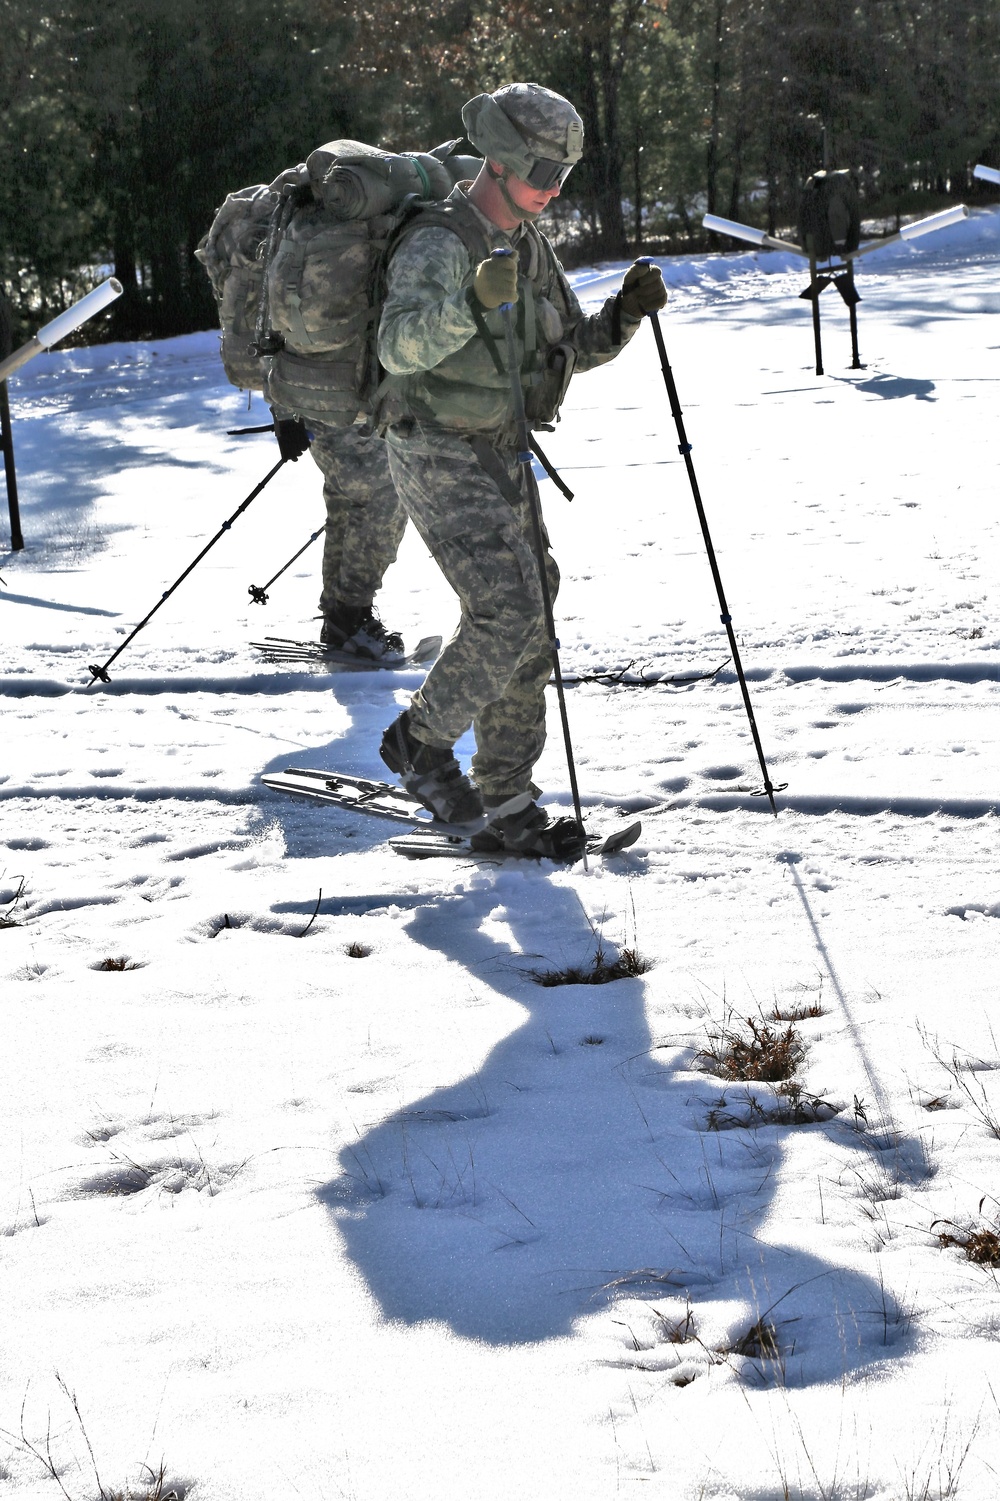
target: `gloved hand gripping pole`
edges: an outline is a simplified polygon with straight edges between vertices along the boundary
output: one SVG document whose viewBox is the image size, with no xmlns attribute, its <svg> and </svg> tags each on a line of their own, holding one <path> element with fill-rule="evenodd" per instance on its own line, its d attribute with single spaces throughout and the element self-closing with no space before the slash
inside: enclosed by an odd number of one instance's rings
<svg viewBox="0 0 1000 1501">
<path fill-rule="evenodd" d="M 102 666 L 89 665 L 92 681 L 110 682 L 108 668 L 124 650 L 215 544 L 241 515 L 287 461 L 282 457 L 222 525 L 218 531 L 171 586 L 162 595 L 156 604 L 138 624 Z"/>
<path fill-rule="evenodd" d="M 722 622 L 725 627 L 734 664 L 738 678 L 753 740 L 763 777 L 764 786 L 756 795 L 766 794 L 773 814 L 777 815 L 774 792 L 783 790 L 788 783 L 775 787 L 770 779 L 756 723 L 727 602 L 691 456 L 692 446 L 687 438 L 676 386 L 668 359 L 658 314 L 654 311 L 647 315 L 651 322 L 667 393 L 679 440 L 678 448 L 684 460 L 719 601 Z"/>
<path fill-rule="evenodd" d="M 531 517 L 533 540 L 538 568 L 545 623 L 551 653 L 575 817 L 582 827 L 583 821 L 559 657 L 559 644 L 556 633 L 545 559 L 540 500 L 532 467 L 532 452 L 520 376 L 520 365 L 516 343 L 512 303 L 504 303 L 499 306 L 504 325 L 512 401 L 518 437 L 517 459 L 522 469 Z M 513 251 L 501 249 L 493 252 L 493 256 L 509 256 Z M 584 870 L 589 869 L 585 850 L 583 856 Z"/>
</svg>

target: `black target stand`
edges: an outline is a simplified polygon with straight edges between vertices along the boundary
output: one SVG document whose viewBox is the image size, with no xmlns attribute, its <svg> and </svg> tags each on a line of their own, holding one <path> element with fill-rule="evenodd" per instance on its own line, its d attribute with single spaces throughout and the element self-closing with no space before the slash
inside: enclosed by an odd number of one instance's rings
<svg viewBox="0 0 1000 1501">
<path fill-rule="evenodd" d="M 810 282 L 800 297 L 811 302 L 817 376 L 823 374 L 819 297 L 828 286 L 836 287 L 849 312 L 852 347 L 852 369 L 862 369 L 859 353 L 856 309 L 861 297 L 855 286 L 853 260 L 860 244 L 861 222 L 860 201 L 853 175 L 847 171 L 830 171 L 824 168 L 806 181 L 800 204 L 799 225 L 800 239 L 809 258 Z"/>
<path fill-rule="evenodd" d="M 817 375 L 824 375 L 822 352 L 819 297 L 828 286 L 835 286 L 849 312 L 852 347 L 852 369 L 862 369 L 858 344 L 857 305 L 861 299 L 856 287 L 854 263 L 858 258 L 900 241 L 908 241 L 956 223 L 968 215 L 967 207 L 960 204 L 908 225 L 883 238 L 861 245 L 860 199 L 853 174 L 847 170 L 831 171 L 824 168 L 807 179 L 800 203 L 799 226 L 800 244 L 780 239 L 761 230 L 710 214 L 703 216 L 703 227 L 714 233 L 749 242 L 761 248 L 786 251 L 804 258 L 809 263 L 810 281 L 799 297 L 811 303 Z M 986 177 L 993 169 L 976 168 L 976 175 Z M 994 177 L 1000 183 L 1000 171 Z"/>
</svg>

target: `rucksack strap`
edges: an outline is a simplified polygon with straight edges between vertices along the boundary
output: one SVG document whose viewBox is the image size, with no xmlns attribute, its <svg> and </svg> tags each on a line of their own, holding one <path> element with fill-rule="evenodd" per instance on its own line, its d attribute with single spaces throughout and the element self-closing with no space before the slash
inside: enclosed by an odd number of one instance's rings
<svg viewBox="0 0 1000 1501">
<path fill-rule="evenodd" d="M 468 288 L 466 300 L 476 326 L 479 335 L 486 346 L 498 374 L 503 377 L 507 377 L 509 373 L 506 366 L 501 358 L 498 343 L 487 326 L 482 308 L 473 288 Z"/>
<path fill-rule="evenodd" d="M 310 190 L 286 184 L 272 213 L 264 246 L 263 263 L 263 277 L 259 297 L 254 346 L 255 353 L 259 356 L 273 354 L 281 347 L 281 341 L 276 338 L 270 327 L 270 315 L 268 285 L 268 273 L 277 248 L 293 214 L 304 200 L 304 194 L 311 195 Z"/>
<path fill-rule="evenodd" d="M 524 504 L 524 495 L 510 474 L 494 446 L 489 439 L 481 435 L 470 435 L 465 438 L 480 466 L 513 508 L 518 509 Z"/>
</svg>

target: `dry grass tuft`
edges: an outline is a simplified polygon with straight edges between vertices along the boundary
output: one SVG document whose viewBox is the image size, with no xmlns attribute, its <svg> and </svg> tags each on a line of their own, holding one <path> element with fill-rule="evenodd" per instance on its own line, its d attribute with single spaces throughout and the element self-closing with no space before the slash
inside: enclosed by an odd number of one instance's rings
<svg viewBox="0 0 1000 1501">
<path fill-rule="evenodd" d="M 717 1352 L 723 1355 L 739 1355 L 754 1359 L 778 1360 L 782 1353 L 777 1330 L 775 1325 L 762 1316 L 741 1336 L 729 1346 Z"/>
<path fill-rule="evenodd" d="M 355 941 L 346 946 L 345 952 L 348 957 L 357 958 L 369 957 L 372 951 L 370 947 Z"/>
<path fill-rule="evenodd" d="M 18 888 L 13 897 L 0 912 L 0 930 L 16 928 L 24 925 L 15 915 L 23 897 L 25 884 L 24 878 L 21 878 Z"/>
<path fill-rule="evenodd" d="M 995 1267 L 1000 1266 L 1000 1234 L 996 1228 L 981 1225 L 980 1229 L 958 1230 L 956 1234 L 945 1230 L 938 1233 L 937 1240 L 942 1247 L 958 1247 L 964 1251 L 967 1259 L 974 1264 Z"/>
<path fill-rule="evenodd" d="M 537 984 L 544 987 L 577 984 L 598 985 L 621 979 L 638 977 L 648 972 L 652 967 L 652 962 L 645 959 L 633 948 L 622 948 L 616 960 L 608 962 L 602 945 L 599 944 L 588 966 L 568 966 L 560 970 L 542 971 L 532 971 L 531 975 Z"/>
<path fill-rule="evenodd" d="M 811 1003 L 801 1003 L 783 1006 L 776 1002 L 770 1014 L 772 1019 L 779 1022 L 793 1022 L 821 1017 L 826 1014 L 826 1009 L 819 1001 Z"/>
<path fill-rule="evenodd" d="M 660 1333 L 666 1342 L 674 1344 L 684 1344 L 696 1337 L 697 1329 L 693 1310 L 689 1302 L 684 1316 L 676 1320 L 672 1321 L 657 1310 L 653 1310 L 660 1322 Z"/>
<path fill-rule="evenodd" d="M 696 1055 L 710 1071 L 727 1080 L 753 1082 L 778 1082 L 791 1079 L 805 1056 L 805 1045 L 791 1022 L 784 1031 L 778 1031 L 762 1019 L 746 1018 L 747 1033 L 725 1026 L 710 1039 L 709 1046 Z"/>
<path fill-rule="evenodd" d="M 796 1080 L 788 1080 L 777 1088 L 773 1096 L 762 1103 L 759 1097 L 748 1090 L 731 1103 L 724 1093 L 709 1109 L 705 1124 L 708 1130 L 752 1129 L 772 1125 L 801 1126 L 829 1120 L 839 1113 L 839 1107 L 824 1099 L 807 1093 Z"/>
<path fill-rule="evenodd" d="M 134 961 L 126 955 L 116 957 L 108 957 L 94 966 L 95 970 L 103 972 L 121 972 L 137 970 L 143 967 L 141 963 Z"/>
<path fill-rule="evenodd" d="M 172 1486 L 168 1490 L 164 1467 L 161 1463 L 159 1470 L 155 1472 L 147 1466 L 144 1466 L 149 1478 L 140 1482 L 141 1489 L 135 1491 L 128 1485 L 123 1489 L 107 1490 L 100 1485 L 100 1501 L 182 1501 L 183 1492 Z"/>
</svg>

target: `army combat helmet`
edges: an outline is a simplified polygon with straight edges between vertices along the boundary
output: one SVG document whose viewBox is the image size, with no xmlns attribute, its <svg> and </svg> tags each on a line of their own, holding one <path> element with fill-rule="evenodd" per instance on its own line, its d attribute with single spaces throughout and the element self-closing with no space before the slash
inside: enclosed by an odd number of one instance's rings
<svg viewBox="0 0 1000 1501">
<path fill-rule="evenodd" d="M 498 182 L 507 206 L 522 219 L 538 217 L 514 204 L 505 185 L 510 173 L 542 192 L 563 184 L 583 153 L 584 123 L 572 104 L 562 96 L 536 83 L 517 83 L 477 96 L 464 105 L 461 116 L 469 139 L 487 160 L 487 169 Z M 498 175 L 489 164 L 498 161 L 503 169 Z"/>
</svg>

